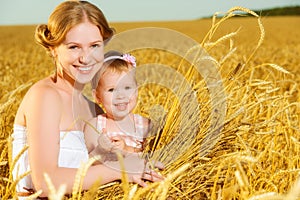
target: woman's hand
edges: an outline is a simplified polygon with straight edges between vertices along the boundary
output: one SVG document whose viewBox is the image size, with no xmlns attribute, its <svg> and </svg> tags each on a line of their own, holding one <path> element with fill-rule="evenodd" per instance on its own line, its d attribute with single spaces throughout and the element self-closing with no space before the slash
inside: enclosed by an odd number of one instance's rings
<svg viewBox="0 0 300 200">
<path fill-rule="evenodd" d="M 145 159 L 141 157 L 141 154 L 135 153 L 129 153 L 125 156 L 121 158 L 124 158 L 119 160 L 121 161 L 108 161 L 103 164 L 107 165 L 109 167 L 119 171 L 120 171 L 121 174 L 124 168 L 124 172 L 128 175 L 129 182 L 133 182 L 138 184 L 143 187 L 146 187 L 147 185 L 145 181 L 146 180 L 153 182 L 161 181 L 165 178 L 157 172 L 156 173 L 155 169 L 158 170 L 164 169 L 164 167 L 162 163 L 158 162 L 154 162 L 148 161 Z"/>
</svg>

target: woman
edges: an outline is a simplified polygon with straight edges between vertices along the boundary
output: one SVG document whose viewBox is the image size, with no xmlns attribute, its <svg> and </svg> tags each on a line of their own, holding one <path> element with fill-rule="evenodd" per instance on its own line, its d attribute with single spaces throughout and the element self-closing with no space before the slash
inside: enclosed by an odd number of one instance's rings
<svg viewBox="0 0 300 200">
<path fill-rule="evenodd" d="M 19 196 L 28 196 L 31 191 L 42 190 L 42 196 L 47 196 L 49 191 L 44 178 L 44 173 L 48 174 L 57 189 L 63 183 L 67 186 L 66 193 L 71 193 L 76 172 L 81 163 L 88 161 L 88 153 L 85 145 L 83 132 L 84 122 L 93 117 L 93 111 L 89 106 L 90 102 L 83 96 L 82 91 L 85 84 L 89 83 L 98 70 L 102 67 L 104 54 L 104 44 L 113 36 L 113 31 L 109 26 L 102 12 L 94 5 L 85 1 L 65 1 L 57 6 L 50 16 L 47 25 L 39 25 L 36 30 L 35 37 L 37 42 L 42 45 L 54 60 L 56 67 L 56 74 L 35 83 L 28 91 L 20 105 L 15 118 L 13 152 L 13 158 L 28 144 L 29 148 L 22 155 L 14 169 L 14 179 L 31 169 L 31 176 L 27 176 L 18 183 L 17 190 Z M 121 179 L 120 164 L 116 162 L 110 164 L 110 167 L 106 165 L 94 165 L 88 169 L 83 184 L 83 190 L 89 189 L 95 181 L 101 180 L 102 184 Z M 130 181 L 145 186 L 142 178 L 157 182 L 163 178 L 152 170 L 142 173 L 146 163 L 135 154 L 124 158 L 125 167 Z M 129 165 L 133 161 L 140 164 Z"/>
</svg>

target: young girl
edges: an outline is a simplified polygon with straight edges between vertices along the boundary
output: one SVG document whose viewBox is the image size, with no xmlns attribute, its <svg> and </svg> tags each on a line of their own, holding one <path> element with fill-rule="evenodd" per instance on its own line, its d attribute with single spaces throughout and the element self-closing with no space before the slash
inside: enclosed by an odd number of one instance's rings
<svg viewBox="0 0 300 200">
<path fill-rule="evenodd" d="M 119 150 L 127 152 L 142 152 L 144 140 L 150 128 L 150 120 L 132 112 L 137 103 L 138 90 L 135 75 L 135 70 L 136 64 L 135 59 L 132 55 L 124 54 L 114 51 L 110 51 L 104 55 L 104 64 L 92 81 L 93 95 L 97 102 L 97 103 L 101 104 L 105 111 L 105 114 L 99 115 L 90 121 L 90 125 L 86 126 L 85 132 L 86 137 L 90 137 L 85 141 L 92 141 L 86 144 L 91 156 L 98 154 L 102 154 L 102 161 L 113 159 L 114 155 L 109 153 Z M 106 142 L 110 140 L 113 143 Z"/>
</svg>

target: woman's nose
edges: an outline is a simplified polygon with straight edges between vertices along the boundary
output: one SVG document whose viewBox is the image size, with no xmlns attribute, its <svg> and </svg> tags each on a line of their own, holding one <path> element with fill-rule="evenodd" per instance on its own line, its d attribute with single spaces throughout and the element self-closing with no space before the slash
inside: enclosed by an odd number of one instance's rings
<svg viewBox="0 0 300 200">
<path fill-rule="evenodd" d="M 90 52 L 87 50 L 82 50 L 82 51 L 79 57 L 79 62 L 83 64 L 88 64 L 90 60 Z"/>
</svg>

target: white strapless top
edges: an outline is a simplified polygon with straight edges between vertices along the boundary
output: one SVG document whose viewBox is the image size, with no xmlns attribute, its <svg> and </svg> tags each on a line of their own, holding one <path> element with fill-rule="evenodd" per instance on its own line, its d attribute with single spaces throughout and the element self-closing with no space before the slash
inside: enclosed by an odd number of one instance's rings
<svg viewBox="0 0 300 200">
<path fill-rule="evenodd" d="M 60 131 L 60 146 L 58 162 L 58 167 L 73 168 L 79 168 L 82 162 L 87 162 L 89 157 L 84 138 L 84 133 L 81 131 Z M 23 148 L 24 149 L 27 144 L 26 127 L 20 125 L 14 124 L 14 131 L 12 135 L 13 139 L 12 158 L 14 160 Z M 25 173 L 29 171 L 30 169 L 28 157 L 28 151 L 26 150 L 21 156 L 16 163 L 13 170 L 13 176 L 14 180 L 16 180 Z M 20 180 L 15 188 L 19 192 L 26 192 L 24 188 L 29 188 L 34 189 L 32 182 L 31 177 L 32 176 L 28 175 Z"/>
</svg>

